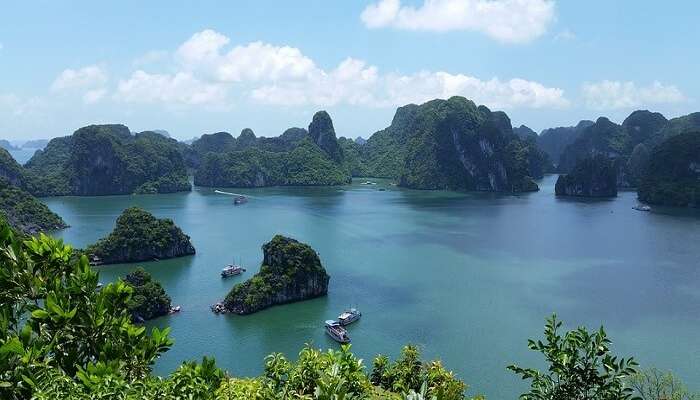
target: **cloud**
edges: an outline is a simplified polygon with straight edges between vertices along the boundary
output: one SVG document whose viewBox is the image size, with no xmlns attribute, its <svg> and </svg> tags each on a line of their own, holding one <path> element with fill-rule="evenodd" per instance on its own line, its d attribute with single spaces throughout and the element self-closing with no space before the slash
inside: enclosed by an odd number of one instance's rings
<svg viewBox="0 0 700 400">
<path fill-rule="evenodd" d="M 218 86 L 230 84 L 256 102 L 271 105 L 298 106 L 305 105 L 328 106 L 343 104 L 377 107 L 390 107 L 411 102 L 421 102 L 438 97 L 445 98 L 454 95 L 462 95 L 489 106 L 502 108 L 523 107 L 537 108 L 550 107 L 567 107 L 569 103 L 561 89 L 547 87 L 539 83 L 522 79 L 500 80 L 496 78 L 482 80 L 468 75 L 425 71 L 408 75 L 394 74 L 381 74 L 377 67 L 359 59 L 347 58 L 330 70 L 321 68 L 298 48 L 257 42 L 236 46 L 228 50 L 224 48 L 230 43 L 230 38 L 211 30 L 206 30 L 195 34 L 177 49 L 176 58 L 187 73 L 209 81 Z"/>
<path fill-rule="evenodd" d="M 90 91 L 85 92 L 83 96 L 83 100 L 84 104 L 94 104 L 100 101 L 107 93 L 107 89 L 103 88 L 99 88 L 101 89 L 88 90 Z"/>
<path fill-rule="evenodd" d="M 582 86 L 582 94 L 587 106 L 592 109 L 603 110 L 632 108 L 657 104 L 673 104 L 687 101 L 686 97 L 675 85 L 665 85 L 657 81 L 647 86 L 639 86 L 633 82 L 625 82 L 605 80 L 597 83 L 587 83 Z"/>
<path fill-rule="evenodd" d="M 119 81 L 114 98 L 119 101 L 130 103 L 164 103 L 174 105 L 208 105 L 217 106 L 225 101 L 227 93 L 226 88 L 218 84 L 204 82 L 187 72 L 180 72 L 173 74 L 151 74 L 141 70 L 137 70 L 128 78 Z"/>
<path fill-rule="evenodd" d="M 400 0 L 381 0 L 376 3 L 368 5 L 361 14 L 361 19 L 367 28 L 373 29 L 389 27 L 406 30 L 442 32 L 460 30 L 480 32 L 498 41 L 505 43 L 521 43 L 528 42 L 544 34 L 555 16 L 555 5 L 553 0 L 424 0 L 420 7 L 402 6 Z"/>
<path fill-rule="evenodd" d="M 51 86 L 51 91 L 54 92 L 77 89 L 88 89 L 104 85 L 108 80 L 106 72 L 100 67 L 96 65 L 91 65 L 78 69 L 65 69 L 53 82 Z"/>
<path fill-rule="evenodd" d="M 576 34 L 570 30 L 568 29 L 564 29 L 555 35 L 554 38 L 555 41 L 568 41 L 575 40 L 576 38 Z"/>
<path fill-rule="evenodd" d="M 224 46 L 230 42 L 229 38 L 212 30 L 206 30 L 195 34 L 178 48 L 176 55 L 186 69 L 196 70 L 206 73 L 215 79 L 227 82 L 256 81 L 267 79 L 273 80 L 303 77 L 315 71 L 316 67 L 311 59 L 303 55 L 299 49 L 287 46 L 276 46 L 259 42 L 253 42 L 243 46 L 237 46 L 226 52 L 222 51 Z"/>
</svg>

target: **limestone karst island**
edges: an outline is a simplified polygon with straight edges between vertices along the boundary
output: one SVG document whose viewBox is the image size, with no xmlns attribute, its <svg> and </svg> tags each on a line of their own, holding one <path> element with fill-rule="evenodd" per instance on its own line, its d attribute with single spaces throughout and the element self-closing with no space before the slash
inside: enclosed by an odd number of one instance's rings
<svg viewBox="0 0 700 400">
<path fill-rule="evenodd" d="M 697 74 L 700 2 L 517 0 L 201 1 L 49 2 L 27 1 L 3 3 L 0 26 L 0 400 L 690 400 L 700 398 L 700 78 Z"/>
</svg>

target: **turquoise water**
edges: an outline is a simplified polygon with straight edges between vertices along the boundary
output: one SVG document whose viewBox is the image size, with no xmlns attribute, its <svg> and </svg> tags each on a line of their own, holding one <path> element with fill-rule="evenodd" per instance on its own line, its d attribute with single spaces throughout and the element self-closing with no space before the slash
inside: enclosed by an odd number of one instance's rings
<svg viewBox="0 0 700 400">
<path fill-rule="evenodd" d="M 355 352 L 369 362 L 379 352 L 395 357 L 406 342 L 419 344 L 427 358 L 439 358 L 471 386 L 469 394 L 484 393 L 491 399 L 514 399 L 524 389 L 521 381 L 504 368 L 511 362 L 539 366 L 540 359 L 526 349 L 526 339 L 541 336 L 545 316 L 556 311 L 570 328 L 581 324 L 596 328 L 603 323 L 614 341 L 614 350 L 622 356 L 634 355 L 644 365 L 673 370 L 692 387 L 700 390 L 700 289 L 700 213 L 692 210 L 659 209 L 649 214 L 632 210 L 636 194 L 627 191 L 612 201 L 585 202 L 556 199 L 553 195 L 554 175 L 541 182 L 541 192 L 517 196 L 402 190 L 383 182 L 377 186 L 354 185 L 341 188 L 272 188 L 235 191 L 251 195 L 250 203 L 234 207 L 231 198 L 201 187 L 189 194 L 84 198 L 71 197 L 46 199 L 46 203 L 72 226 L 58 235 L 77 246 L 84 246 L 107 234 L 124 207 L 139 205 L 159 216 L 171 218 L 192 237 L 197 256 L 141 264 L 160 280 L 183 312 L 148 323 L 154 326 L 171 326 L 176 345 L 155 366 L 158 373 L 168 373 L 184 360 L 211 355 L 234 375 L 260 374 L 265 354 L 279 351 L 293 357 L 306 342 L 324 348 L 337 346 L 322 331 L 323 320 L 336 317 L 345 307 L 358 306 L 364 317 L 349 328 Z M 216 316 L 208 310 L 209 305 L 223 298 L 232 285 L 254 274 L 262 258 L 260 246 L 278 232 L 308 243 L 317 250 L 331 277 L 328 297 L 273 308 L 250 316 Z M 222 280 L 218 271 L 235 256 L 249 269 L 243 276 Z M 100 266 L 101 280 L 107 282 L 122 276 L 134 266 Z"/>
</svg>

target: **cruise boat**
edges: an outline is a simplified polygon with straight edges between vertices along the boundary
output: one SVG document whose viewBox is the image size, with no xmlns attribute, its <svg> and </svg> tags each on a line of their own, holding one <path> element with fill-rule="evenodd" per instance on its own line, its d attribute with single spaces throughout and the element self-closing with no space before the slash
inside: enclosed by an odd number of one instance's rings
<svg viewBox="0 0 700 400">
<path fill-rule="evenodd" d="M 647 212 L 651 211 L 651 206 L 639 204 L 632 207 L 632 208 L 636 210 L 641 211 Z"/>
<path fill-rule="evenodd" d="M 239 275 L 246 271 L 245 269 L 238 265 L 234 264 L 230 264 L 221 270 L 221 274 L 222 278 L 227 278 L 227 277 Z"/>
<path fill-rule="evenodd" d="M 350 309 L 345 311 L 338 316 L 338 323 L 343 326 L 348 325 L 360 319 L 361 315 L 362 315 L 360 311 L 355 308 Z"/>
<path fill-rule="evenodd" d="M 337 321 L 331 320 L 327 320 L 325 323 L 325 328 L 326 332 L 331 338 L 340 343 L 350 343 L 350 338 L 346 329 Z"/>
</svg>

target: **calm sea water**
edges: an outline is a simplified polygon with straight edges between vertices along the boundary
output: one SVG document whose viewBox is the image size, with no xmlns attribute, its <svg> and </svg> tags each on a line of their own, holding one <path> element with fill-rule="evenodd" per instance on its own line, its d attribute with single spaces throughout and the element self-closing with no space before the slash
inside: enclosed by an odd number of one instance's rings
<svg viewBox="0 0 700 400">
<path fill-rule="evenodd" d="M 376 186 L 353 185 L 341 188 L 272 188 L 236 191 L 250 195 L 250 203 L 234 207 L 231 198 L 201 187 L 188 194 L 45 199 L 46 203 L 72 226 L 57 235 L 77 246 L 84 246 L 109 233 L 122 209 L 138 204 L 159 217 L 170 217 L 192 237 L 197 256 L 143 264 L 164 286 L 182 313 L 150 322 L 151 326 L 171 326 L 176 345 L 157 363 L 156 372 L 166 374 L 183 361 L 213 354 L 220 365 L 236 375 L 260 374 L 265 355 L 278 351 L 293 357 L 306 342 L 322 348 L 337 347 L 322 331 L 323 321 L 338 315 L 345 307 L 358 306 L 364 317 L 349 328 L 354 350 L 370 364 L 373 355 L 380 353 L 396 356 L 405 343 L 418 343 L 427 358 L 439 358 L 471 386 L 470 394 L 483 393 L 491 399 L 514 399 L 524 388 L 522 382 L 505 368 L 510 363 L 541 366 L 540 358 L 526 349 L 526 339 L 541 336 L 545 317 L 556 311 L 570 329 L 581 324 L 595 329 L 603 323 L 614 341 L 614 351 L 621 356 L 633 355 L 644 365 L 673 370 L 694 389 L 700 389 L 700 215 L 697 211 L 660 209 L 647 213 L 632 210 L 636 195 L 628 192 L 610 201 L 571 201 L 553 197 L 554 176 L 544 178 L 541 192 L 518 196 L 401 190 L 384 182 Z M 280 232 L 312 245 L 332 277 L 328 297 L 273 308 L 250 316 L 215 316 L 207 307 L 225 296 L 231 287 L 254 274 L 262 258 L 261 245 Z M 218 271 L 235 257 L 249 269 L 243 276 L 222 280 Z M 134 265 L 100 266 L 101 280 L 106 283 L 126 274 Z"/>
</svg>

